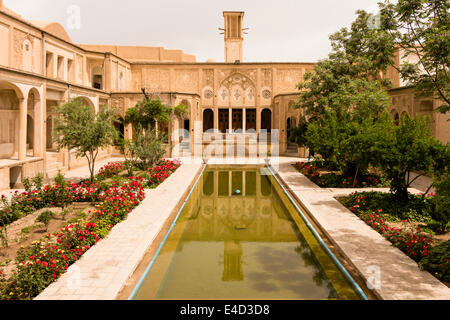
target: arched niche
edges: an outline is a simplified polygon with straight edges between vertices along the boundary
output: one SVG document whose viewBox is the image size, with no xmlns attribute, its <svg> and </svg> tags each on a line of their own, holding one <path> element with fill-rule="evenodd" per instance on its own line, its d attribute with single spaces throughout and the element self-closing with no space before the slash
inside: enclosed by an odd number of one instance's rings
<svg viewBox="0 0 450 320">
<path fill-rule="evenodd" d="M 266 108 L 261 111 L 261 130 L 267 130 L 267 133 L 270 133 L 272 128 L 272 112 L 270 109 Z"/>
<path fill-rule="evenodd" d="M 203 112 L 203 132 L 205 132 L 211 129 L 214 129 L 214 111 L 211 109 L 205 109 Z"/>
</svg>

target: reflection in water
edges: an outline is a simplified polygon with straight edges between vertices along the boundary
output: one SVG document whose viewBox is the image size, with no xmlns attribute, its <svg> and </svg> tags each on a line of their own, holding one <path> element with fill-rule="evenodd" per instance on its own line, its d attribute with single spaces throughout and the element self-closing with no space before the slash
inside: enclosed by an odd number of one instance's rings
<svg viewBox="0 0 450 320">
<path fill-rule="evenodd" d="M 151 269 L 138 292 L 137 299 L 334 299 L 359 299 L 349 284 L 330 259 L 323 251 L 307 228 L 291 216 L 298 214 L 276 185 L 272 184 L 271 177 L 262 175 L 257 167 L 241 167 L 208 166 L 161 250 Z"/>
</svg>

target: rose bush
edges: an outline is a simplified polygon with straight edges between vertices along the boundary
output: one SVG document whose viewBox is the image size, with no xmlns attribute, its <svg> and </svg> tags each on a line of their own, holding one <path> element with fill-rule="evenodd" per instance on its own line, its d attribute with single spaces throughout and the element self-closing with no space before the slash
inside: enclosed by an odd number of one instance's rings
<svg viewBox="0 0 450 320">
<path fill-rule="evenodd" d="M 100 168 L 96 176 L 96 180 L 101 180 L 113 177 L 126 169 L 124 163 L 122 162 L 109 162 L 104 166 Z"/>
<path fill-rule="evenodd" d="M 294 164 L 294 167 L 313 182 L 321 187 L 348 188 L 378 187 L 387 187 L 389 183 L 380 176 L 374 173 L 366 173 L 359 176 L 357 180 L 352 177 L 347 177 L 339 172 L 334 172 L 321 174 L 318 169 L 321 168 L 328 169 L 319 163 L 313 161 L 311 162 L 298 162 Z"/>
<path fill-rule="evenodd" d="M 450 253 L 442 248 L 448 248 L 449 244 L 441 244 L 433 247 L 432 235 L 428 232 L 424 232 L 424 228 L 419 227 L 404 229 L 389 226 L 387 221 L 400 221 L 400 217 L 404 217 L 403 222 L 410 221 L 423 223 L 424 218 L 421 214 L 413 216 L 406 214 L 411 211 L 404 209 L 398 211 L 389 194 L 376 192 L 365 192 L 361 193 L 355 192 L 348 196 L 338 200 L 342 203 L 366 223 L 412 259 L 419 263 L 420 267 L 430 272 L 437 278 L 443 281 L 448 281 L 450 276 L 450 269 L 449 265 L 450 257 Z M 411 195 L 412 199 L 410 204 L 423 209 L 424 207 L 423 202 L 428 202 L 432 195 L 426 197 Z M 378 209 L 374 208 L 378 205 Z"/>
<path fill-rule="evenodd" d="M 96 185 L 85 182 L 67 186 L 72 201 L 82 201 L 91 200 L 99 203 L 89 220 L 83 219 L 65 226 L 56 233 L 48 234 L 39 241 L 35 241 L 29 246 L 19 250 L 16 260 L 16 272 L 8 279 L 0 279 L 0 299 L 14 300 L 31 299 L 37 295 L 50 284 L 61 276 L 69 266 L 75 262 L 90 248 L 101 239 L 105 237 L 114 226 L 125 218 L 145 197 L 144 185 L 157 186 L 179 167 L 180 161 L 164 161 L 164 163 L 150 170 L 150 180 L 140 177 L 129 177 L 125 182 L 112 181 L 108 188 L 103 191 L 99 190 Z M 24 193 L 17 197 L 17 203 L 35 203 L 37 197 L 37 193 Z M 44 186 L 43 196 L 47 197 L 45 201 L 50 201 L 51 190 L 57 186 Z"/>
</svg>

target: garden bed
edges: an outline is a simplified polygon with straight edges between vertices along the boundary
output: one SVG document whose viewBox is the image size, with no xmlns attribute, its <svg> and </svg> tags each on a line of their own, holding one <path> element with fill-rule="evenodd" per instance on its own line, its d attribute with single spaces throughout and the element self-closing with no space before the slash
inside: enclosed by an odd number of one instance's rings
<svg viewBox="0 0 450 320">
<path fill-rule="evenodd" d="M 448 286 L 450 286 L 450 234 L 448 230 L 448 223 L 435 220 L 429 210 L 429 205 L 433 195 L 410 195 L 407 202 L 399 202 L 391 193 L 373 192 L 355 192 L 348 196 L 339 198 L 337 200 L 349 209 L 366 223 L 419 264 L 421 268 L 429 272 Z"/>
<path fill-rule="evenodd" d="M 307 162 L 296 162 L 293 166 L 301 173 L 321 188 L 353 188 L 376 187 L 389 187 L 389 182 L 384 179 L 377 171 L 376 168 L 369 168 L 368 172 L 355 178 L 346 176 L 337 169 L 327 165 L 321 161 L 309 161 Z"/>
<path fill-rule="evenodd" d="M 3 233 L 3 240 L 8 237 L 8 244 L 3 241 L 0 253 L 4 253 L 5 261 L 14 259 L 14 264 L 8 265 L 7 270 L 0 272 L 0 299 L 32 299 L 50 284 L 61 276 L 69 266 L 77 260 L 92 246 L 98 241 L 106 236 L 115 225 L 124 219 L 144 198 L 143 188 L 155 188 L 179 167 L 180 162 L 164 161 L 163 163 L 135 176 L 126 176 L 121 163 L 111 163 L 100 169 L 94 184 L 83 181 L 78 184 L 71 184 L 63 188 L 57 184 L 37 188 L 13 197 L 11 202 L 3 201 L 3 206 L 0 212 L 2 230 L 14 228 L 14 236 L 10 233 Z M 57 217 L 50 220 L 46 231 L 38 224 L 33 224 L 35 217 L 40 214 L 41 208 L 51 207 Z M 61 204 L 68 205 L 79 202 L 74 208 L 66 207 L 66 213 L 65 220 L 57 214 L 63 211 L 54 207 Z M 30 228 L 28 236 L 17 243 L 16 239 L 19 234 L 18 229 L 22 232 L 24 228 Z M 96 207 L 86 207 L 83 211 L 80 206 L 89 206 L 89 202 L 96 203 Z"/>
</svg>

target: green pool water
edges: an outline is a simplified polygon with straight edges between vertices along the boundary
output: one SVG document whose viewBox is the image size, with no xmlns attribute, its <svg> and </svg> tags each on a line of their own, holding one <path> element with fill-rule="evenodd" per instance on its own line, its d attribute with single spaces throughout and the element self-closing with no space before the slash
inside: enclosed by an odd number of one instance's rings
<svg viewBox="0 0 450 320">
<path fill-rule="evenodd" d="M 230 166 L 208 165 L 179 216 L 176 222 L 140 285 L 135 292 L 134 299 L 332 299 L 360 299 L 359 295 L 307 227 L 303 220 L 278 183 L 272 176 L 260 174 L 264 167 L 248 166 Z"/>
</svg>

